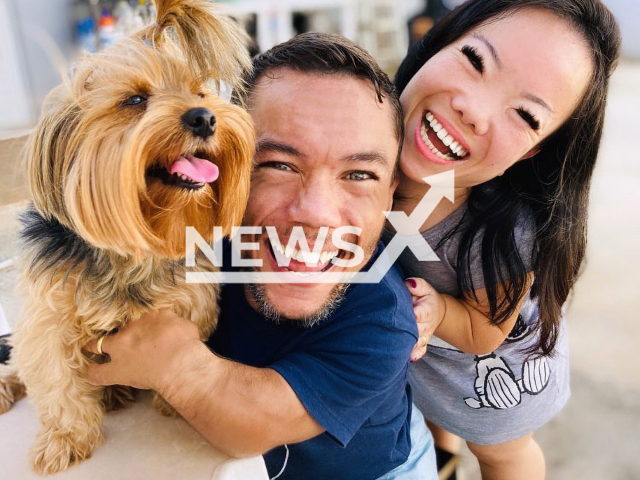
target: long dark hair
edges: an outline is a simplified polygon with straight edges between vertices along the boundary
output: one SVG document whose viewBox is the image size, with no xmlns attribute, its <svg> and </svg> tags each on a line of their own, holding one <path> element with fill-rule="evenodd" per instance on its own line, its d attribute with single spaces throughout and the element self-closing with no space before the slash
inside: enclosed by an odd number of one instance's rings
<svg viewBox="0 0 640 480">
<path fill-rule="evenodd" d="M 517 162 L 502 175 L 471 189 L 458 258 L 458 281 L 460 290 L 475 297 L 470 268 L 472 246 L 476 237 L 482 238 L 481 247 L 484 280 L 490 307 L 491 322 L 497 325 L 505 321 L 516 312 L 519 301 L 526 292 L 527 264 L 533 266 L 534 280 L 530 295 L 539 303 L 539 341 L 529 350 L 551 355 L 555 346 L 562 308 L 577 278 L 585 254 L 589 189 L 602 134 L 609 78 L 616 66 L 620 47 L 620 33 L 614 17 L 599 0 L 470 0 L 444 18 L 419 42 L 412 47 L 398 70 L 395 80 L 397 89 L 402 92 L 412 78 L 431 57 L 478 25 L 507 16 L 527 7 L 546 10 L 568 21 L 585 39 L 592 55 L 593 72 L 583 98 L 567 122 L 540 145 L 541 151 L 532 158 Z M 536 223 L 535 246 L 532 259 L 522 258 L 518 250 L 515 227 L 524 210 L 531 211 Z"/>
</svg>

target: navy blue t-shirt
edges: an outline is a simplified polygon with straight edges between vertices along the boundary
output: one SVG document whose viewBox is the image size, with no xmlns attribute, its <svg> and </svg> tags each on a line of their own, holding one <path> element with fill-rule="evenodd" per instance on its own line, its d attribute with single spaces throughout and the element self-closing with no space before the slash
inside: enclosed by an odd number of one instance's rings
<svg viewBox="0 0 640 480">
<path fill-rule="evenodd" d="M 354 284 L 349 287 L 342 302 L 331 317 L 311 327 L 305 328 L 292 321 L 275 323 L 266 319 L 252 308 L 246 300 L 243 285 L 224 285 L 221 297 L 221 313 L 218 326 L 207 344 L 219 355 L 250 366 L 274 369 L 288 382 L 312 417 L 327 431 L 323 434 L 298 444 L 288 445 L 289 457 L 280 479 L 311 480 L 365 480 L 378 478 L 406 461 L 411 449 L 409 433 L 411 406 L 411 395 L 407 380 L 408 362 L 411 351 L 417 340 L 417 329 L 410 296 L 399 272 L 394 267 L 379 284 Z M 284 446 L 269 451 L 264 457 L 270 477 L 277 475 L 284 465 L 286 450 Z"/>
</svg>

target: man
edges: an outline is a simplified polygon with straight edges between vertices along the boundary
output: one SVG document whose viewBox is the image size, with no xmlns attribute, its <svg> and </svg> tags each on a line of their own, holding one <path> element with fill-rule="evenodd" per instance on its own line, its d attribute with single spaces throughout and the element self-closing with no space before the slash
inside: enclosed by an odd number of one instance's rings
<svg viewBox="0 0 640 480">
<path fill-rule="evenodd" d="M 215 354 L 199 341 L 196 326 L 166 310 L 150 316 L 105 339 L 101 349 L 111 355 L 111 363 L 91 367 L 88 378 L 95 384 L 124 384 L 156 390 L 218 449 L 235 456 L 263 454 L 271 477 L 286 479 L 430 479 L 436 477 L 431 440 L 421 415 L 413 408 L 406 380 L 409 355 L 418 338 L 411 299 L 397 270 L 391 270 L 379 284 L 338 285 L 325 283 L 226 285 L 222 294 L 222 312 L 216 332 L 208 342 Z M 358 271 L 377 258 L 385 210 L 390 210 L 396 185 L 395 170 L 402 137 L 402 114 L 392 84 L 370 56 L 342 37 L 306 33 L 257 57 L 249 83 L 248 106 L 256 125 L 258 142 L 250 198 L 244 224 L 263 228 L 253 241 L 260 246 L 251 257 L 262 262 L 259 271 L 321 276 L 323 272 Z M 332 232 L 343 226 L 358 227 L 363 233 L 348 238 L 366 253 L 358 267 L 340 267 L 331 261 L 334 255 L 347 260 L 351 254 L 332 245 Z M 302 227 L 312 251 L 323 227 L 330 229 L 316 266 L 308 266 L 297 251 L 285 250 L 294 227 Z M 279 239 L 276 245 L 266 232 L 266 227 L 275 227 Z M 281 267 L 276 260 L 281 254 L 290 257 L 289 267 Z"/>
</svg>

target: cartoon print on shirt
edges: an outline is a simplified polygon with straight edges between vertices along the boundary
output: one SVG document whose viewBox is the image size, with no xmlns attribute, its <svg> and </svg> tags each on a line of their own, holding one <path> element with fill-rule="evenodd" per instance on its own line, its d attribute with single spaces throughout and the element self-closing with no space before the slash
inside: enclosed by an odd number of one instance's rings
<svg viewBox="0 0 640 480">
<path fill-rule="evenodd" d="M 548 361 L 545 357 L 537 357 L 527 360 L 522 367 L 522 375 L 520 380 L 516 380 L 514 373 L 504 359 L 492 353 L 487 355 L 475 357 L 477 374 L 474 389 L 479 398 L 464 398 L 465 403 L 471 408 L 476 409 L 484 408 L 503 409 L 513 408 L 521 403 L 522 394 L 527 393 L 533 395 L 537 395 L 545 389 L 549 382 L 551 371 Z"/>
<path fill-rule="evenodd" d="M 507 342 L 513 342 L 520 341 L 530 333 L 531 333 L 531 329 L 524 320 L 523 315 L 519 314 L 514 326 L 509 334 L 506 339 Z"/>
</svg>

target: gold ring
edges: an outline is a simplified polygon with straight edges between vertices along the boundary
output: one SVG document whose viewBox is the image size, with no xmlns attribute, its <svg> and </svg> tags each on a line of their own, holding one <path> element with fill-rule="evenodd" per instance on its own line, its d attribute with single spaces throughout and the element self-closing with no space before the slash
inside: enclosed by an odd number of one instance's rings
<svg viewBox="0 0 640 480">
<path fill-rule="evenodd" d="M 97 346 L 97 350 L 100 355 L 104 355 L 104 353 L 102 350 L 102 344 L 106 336 L 102 336 L 98 339 Z"/>
<path fill-rule="evenodd" d="M 420 339 L 421 341 L 422 347 L 426 347 L 428 343 L 428 338 L 426 336 L 422 336 Z"/>
</svg>

